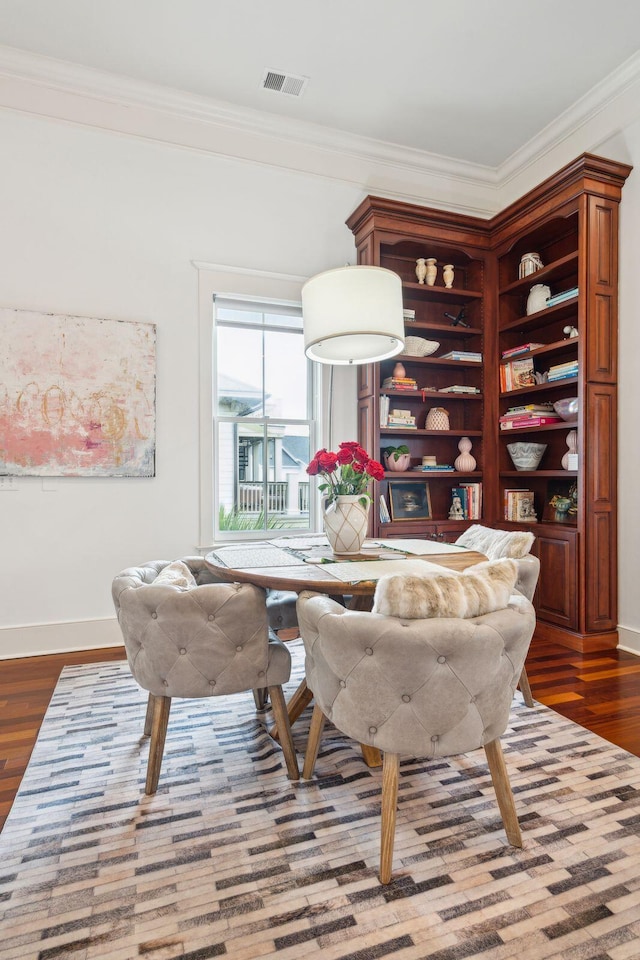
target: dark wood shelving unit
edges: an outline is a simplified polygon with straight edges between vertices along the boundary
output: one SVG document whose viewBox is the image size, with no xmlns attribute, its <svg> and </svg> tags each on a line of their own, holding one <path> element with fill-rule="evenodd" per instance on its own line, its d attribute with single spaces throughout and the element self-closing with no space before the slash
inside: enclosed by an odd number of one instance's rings
<svg viewBox="0 0 640 960">
<path fill-rule="evenodd" d="M 413 468 L 429 453 L 441 463 L 454 463 L 461 437 L 470 437 L 477 466 L 471 473 L 386 472 L 375 493 L 387 497 L 389 482 L 427 481 L 433 509 L 429 520 L 380 524 L 377 511 L 371 510 L 371 535 L 454 539 L 470 522 L 448 520 L 451 488 L 465 480 L 482 482 L 483 524 L 505 529 L 528 528 L 535 534 L 534 552 L 541 558 L 541 572 L 536 598 L 539 636 L 585 651 L 614 646 L 617 641 L 617 321 L 618 209 L 629 166 L 585 153 L 490 220 L 368 196 L 346 222 L 355 238 L 359 263 L 385 266 L 401 275 L 405 307 L 415 312 L 415 319 L 405 321 L 405 333 L 439 341 L 438 351 L 428 357 L 403 356 L 400 361 L 419 386 L 416 391 L 384 391 L 382 384 L 398 359 L 358 368 L 359 442 L 375 456 L 394 438 L 409 447 Z M 578 420 L 500 431 L 498 418 L 513 406 L 557 401 L 566 397 L 579 398 Z M 538 374 L 561 362 L 578 360 L 578 376 L 500 392 L 500 366 L 510 361 L 531 357 Z M 409 408 L 421 427 L 430 406 L 443 406 L 450 415 L 449 431 L 380 427 L 380 396 L 386 394 L 397 408 Z M 537 520 L 526 524 L 504 519 L 505 490 L 519 485 L 532 491 Z M 539 470 L 515 471 L 506 444 L 529 438 L 546 445 Z M 527 298 L 533 284 L 548 284 L 552 296 L 578 287 L 577 296 L 527 315 Z M 415 264 L 419 257 L 437 259 L 438 271 L 434 287 L 416 283 Z M 576 520 L 557 521 L 550 501 L 570 490 Z M 525 277 L 519 277 L 520 260 L 533 250 L 540 254 L 544 267 Z M 441 355 L 456 348 L 482 352 L 483 362 L 443 360 Z M 561 462 L 573 442 L 572 431 L 577 431 L 578 470 L 563 470 Z M 478 387 L 479 394 L 445 394 L 440 389 L 455 384 Z M 504 359 L 501 353 L 530 341 L 544 345 Z M 443 263 L 454 264 L 453 287 L 442 287 Z M 461 315 L 468 327 L 446 322 Z M 577 327 L 579 336 L 569 337 L 564 327 Z"/>
</svg>

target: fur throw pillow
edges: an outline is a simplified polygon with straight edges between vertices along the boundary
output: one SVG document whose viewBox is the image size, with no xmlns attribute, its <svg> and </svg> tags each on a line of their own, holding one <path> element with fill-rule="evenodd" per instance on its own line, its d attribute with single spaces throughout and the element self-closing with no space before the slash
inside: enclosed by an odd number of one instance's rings
<svg viewBox="0 0 640 960">
<path fill-rule="evenodd" d="M 531 531 L 511 531 L 496 530 L 476 524 L 471 526 L 456 540 L 456 544 L 481 552 L 491 560 L 507 557 L 516 559 L 520 559 L 529 553 L 535 538 Z"/>
<path fill-rule="evenodd" d="M 196 586 L 196 581 L 189 568 L 183 561 L 177 560 L 165 566 L 155 579 L 152 585 L 170 585 L 186 589 L 192 588 Z"/>
<path fill-rule="evenodd" d="M 402 619 L 422 619 L 440 617 L 472 618 L 507 607 L 510 598 L 514 591 L 518 571 L 516 561 L 509 559 L 499 559 L 471 567 L 462 573 L 436 574 L 426 577 L 395 575 L 384 576 L 377 583 L 374 598 L 373 612 Z"/>
</svg>

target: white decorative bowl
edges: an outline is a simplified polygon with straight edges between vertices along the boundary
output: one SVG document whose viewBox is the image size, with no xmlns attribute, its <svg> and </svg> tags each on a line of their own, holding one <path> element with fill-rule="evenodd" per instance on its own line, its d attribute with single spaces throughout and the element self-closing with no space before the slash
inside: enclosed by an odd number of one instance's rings
<svg viewBox="0 0 640 960">
<path fill-rule="evenodd" d="M 438 348 L 440 344 L 436 341 L 432 341 L 421 337 L 411 336 L 407 336 L 405 340 L 404 354 L 410 356 L 423 357 L 433 354 Z"/>
<path fill-rule="evenodd" d="M 532 442 L 520 441 L 507 444 L 507 448 L 516 470 L 536 470 L 548 445 Z"/>
<path fill-rule="evenodd" d="M 572 398 L 566 398 L 555 402 L 553 405 L 555 412 L 566 421 L 572 422 L 577 420 L 579 407 L 579 398 L 576 397 Z"/>
<path fill-rule="evenodd" d="M 411 455 L 410 454 L 399 454 L 397 461 L 393 455 L 385 454 L 384 457 L 386 469 L 389 471 L 393 471 L 404 472 L 410 470 Z"/>
</svg>

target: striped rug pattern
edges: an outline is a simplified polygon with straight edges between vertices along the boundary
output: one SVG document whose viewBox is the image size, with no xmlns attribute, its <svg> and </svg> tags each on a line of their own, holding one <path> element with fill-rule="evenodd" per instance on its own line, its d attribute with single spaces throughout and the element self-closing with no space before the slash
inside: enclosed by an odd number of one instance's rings
<svg viewBox="0 0 640 960">
<path fill-rule="evenodd" d="M 393 883 L 384 888 L 377 880 L 381 770 L 366 768 L 356 744 L 327 727 L 313 782 L 289 783 L 279 748 L 265 732 L 271 712 L 257 712 L 252 695 L 173 703 L 159 792 L 152 799 L 143 796 L 148 741 L 141 738 L 147 697 L 131 679 L 126 662 L 64 668 L 28 769 L 0 842 L 0 960 L 135 960 L 205 960 L 209 958 L 300 960 L 313 956 L 327 960 L 461 960 L 475 956 L 493 960 L 638 960 L 640 956 L 640 760 L 543 707 L 525 708 L 518 693 L 503 744 L 524 837 L 524 849 L 513 850 L 504 836 L 483 751 L 445 761 L 406 760 L 402 763 Z M 291 645 L 296 669 L 286 693 L 291 694 L 301 674 L 304 654 L 298 641 Z M 295 724 L 294 737 L 302 761 L 310 711 Z"/>
</svg>

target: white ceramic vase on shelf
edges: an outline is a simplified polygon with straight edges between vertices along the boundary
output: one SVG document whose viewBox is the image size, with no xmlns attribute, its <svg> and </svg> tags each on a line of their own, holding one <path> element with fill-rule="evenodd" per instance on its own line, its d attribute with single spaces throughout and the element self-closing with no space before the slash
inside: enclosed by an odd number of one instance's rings
<svg viewBox="0 0 640 960">
<path fill-rule="evenodd" d="M 437 260 L 434 258 L 426 258 L 426 284 L 432 286 L 435 284 L 436 277 L 437 273 Z"/>
<path fill-rule="evenodd" d="M 447 264 L 443 266 L 443 277 L 445 288 L 452 289 L 454 278 L 454 268 L 453 264 Z"/>
<path fill-rule="evenodd" d="M 324 525 L 325 533 L 334 553 L 340 555 L 350 555 L 359 554 L 367 534 L 369 503 L 364 507 L 360 501 L 361 497 L 354 495 L 343 495 L 338 497 L 331 503 L 323 502 Z"/>
<path fill-rule="evenodd" d="M 430 430 L 449 430 L 450 426 L 449 415 L 446 409 L 441 407 L 433 407 L 427 413 L 425 425 L 425 429 Z"/>
<path fill-rule="evenodd" d="M 571 455 L 577 454 L 578 435 L 576 430 L 572 430 L 567 434 L 566 441 L 568 449 L 562 458 L 561 463 L 563 469 L 568 470 L 572 469 L 572 461 L 569 459 Z"/>
<path fill-rule="evenodd" d="M 454 464 L 456 471 L 464 473 L 470 473 L 476 470 L 476 459 L 469 453 L 472 447 L 472 443 L 468 437 L 462 437 L 458 443 L 458 447 L 460 451 L 460 455 L 455 459 Z"/>
<path fill-rule="evenodd" d="M 416 266 L 415 270 L 417 278 L 419 284 L 424 284 L 427 271 L 425 258 L 418 258 L 416 261 Z"/>
</svg>

